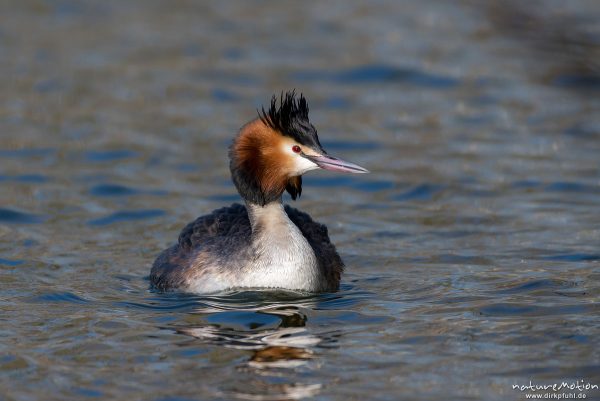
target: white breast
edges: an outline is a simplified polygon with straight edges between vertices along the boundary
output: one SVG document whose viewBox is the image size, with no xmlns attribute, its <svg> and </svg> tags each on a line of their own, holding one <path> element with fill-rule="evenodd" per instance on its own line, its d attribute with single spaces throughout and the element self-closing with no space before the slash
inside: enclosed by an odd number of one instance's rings
<svg viewBox="0 0 600 401">
<path fill-rule="evenodd" d="M 293 290 L 316 291 L 321 290 L 317 258 L 313 250 L 298 228 L 289 219 L 281 207 L 283 214 L 271 219 L 255 238 L 253 244 L 258 258 L 247 267 L 246 271 L 241 278 L 241 287 L 266 287 L 281 288 Z"/>
<path fill-rule="evenodd" d="M 227 275 L 219 266 L 205 265 L 202 274 L 188 282 L 188 291 L 196 293 L 212 293 L 234 288 L 277 288 L 312 292 L 323 291 L 325 283 L 321 278 L 317 258 L 312 248 L 297 226 L 288 217 L 281 202 L 274 202 L 263 207 L 256 205 L 248 204 L 247 208 L 253 232 L 252 237 L 252 248 L 248 254 L 248 260 L 241 262 L 243 266 L 234 266 Z"/>
</svg>

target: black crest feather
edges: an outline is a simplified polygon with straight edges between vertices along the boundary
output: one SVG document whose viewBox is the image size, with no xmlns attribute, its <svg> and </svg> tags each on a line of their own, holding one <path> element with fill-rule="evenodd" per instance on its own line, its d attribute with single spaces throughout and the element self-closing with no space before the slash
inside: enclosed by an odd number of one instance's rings
<svg viewBox="0 0 600 401">
<path fill-rule="evenodd" d="M 266 125 L 286 136 L 290 137 L 301 144 L 309 146 L 324 152 L 318 138 L 317 131 L 314 126 L 310 123 L 308 115 L 309 111 L 307 102 L 303 95 L 296 96 L 295 89 L 290 92 L 281 93 L 278 105 L 277 97 L 273 94 L 269 109 L 265 111 L 264 106 L 258 114 L 261 120 Z"/>
</svg>

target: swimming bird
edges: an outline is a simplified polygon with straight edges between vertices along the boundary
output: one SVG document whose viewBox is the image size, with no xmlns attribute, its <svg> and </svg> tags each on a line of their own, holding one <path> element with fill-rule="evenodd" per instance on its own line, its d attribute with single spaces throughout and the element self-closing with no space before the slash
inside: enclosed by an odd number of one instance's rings
<svg viewBox="0 0 600 401">
<path fill-rule="evenodd" d="M 334 291 L 338 289 L 344 265 L 329 237 L 326 226 L 316 222 L 307 214 L 282 203 L 282 195 L 286 190 L 295 201 L 302 193 L 302 174 L 317 169 L 354 173 L 368 173 L 364 168 L 329 155 L 320 144 L 316 128 L 309 122 L 307 102 L 303 95 L 297 96 L 293 90 L 281 95 L 278 103 L 276 95 L 272 97 L 268 110 L 262 108 L 257 118 L 244 125 L 234 140 L 229 151 L 231 178 L 245 204 L 236 204 L 218 209 L 191 222 L 181 231 L 177 243 L 161 253 L 153 264 L 149 281 L 155 289 L 169 291 L 173 290 L 194 293 L 213 293 L 231 289 L 254 288 L 267 288 L 314 292 Z"/>
</svg>

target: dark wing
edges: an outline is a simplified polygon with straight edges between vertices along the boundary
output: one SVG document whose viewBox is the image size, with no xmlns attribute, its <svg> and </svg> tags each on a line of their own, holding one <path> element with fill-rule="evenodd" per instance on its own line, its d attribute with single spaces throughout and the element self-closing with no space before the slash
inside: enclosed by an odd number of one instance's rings
<svg viewBox="0 0 600 401">
<path fill-rule="evenodd" d="M 335 247 L 331 242 L 329 238 L 327 227 L 324 225 L 314 221 L 309 215 L 296 209 L 286 205 L 285 210 L 291 221 L 298 227 L 313 249 L 318 260 L 320 269 L 328 284 L 328 290 L 337 290 L 339 287 L 340 278 L 344 268 L 344 265 Z"/>
<path fill-rule="evenodd" d="M 251 229 L 246 209 L 243 205 L 237 204 L 232 204 L 231 206 L 218 209 L 207 215 L 199 217 L 184 228 L 179 235 L 178 244 L 182 249 L 187 250 L 193 249 L 204 244 L 211 243 L 216 237 L 234 238 L 238 238 L 242 232 L 246 236 L 250 235 Z"/>
<path fill-rule="evenodd" d="M 157 258 L 153 265 L 150 276 L 150 281 L 154 287 L 163 290 L 175 289 L 185 285 L 188 277 L 194 274 L 195 265 L 197 261 L 196 257 L 199 252 L 203 251 L 212 258 L 220 258 L 219 252 L 233 249 L 241 242 L 250 240 L 251 229 L 246 208 L 239 204 L 232 204 L 231 206 L 218 209 L 207 215 L 199 217 L 184 228 L 179 235 L 178 243 L 163 251 Z"/>
</svg>

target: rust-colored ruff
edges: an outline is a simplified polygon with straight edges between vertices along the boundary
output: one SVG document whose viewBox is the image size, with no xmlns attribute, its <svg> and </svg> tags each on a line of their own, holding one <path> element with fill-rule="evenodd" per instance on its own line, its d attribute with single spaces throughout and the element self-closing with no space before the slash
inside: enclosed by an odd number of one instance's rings
<svg viewBox="0 0 600 401">
<path fill-rule="evenodd" d="M 292 176 L 293 163 L 289 155 L 284 152 L 285 147 L 291 148 L 295 143 L 292 139 L 284 136 L 275 130 L 265 125 L 259 118 L 243 126 L 232 148 L 233 161 L 238 169 L 243 171 L 249 177 L 253 177 L 264 194 L 272 194 L 278 196 L 282 194 L 289 182 L 294 186 L 298 186 L 298 179 Z"/>
</svg>

